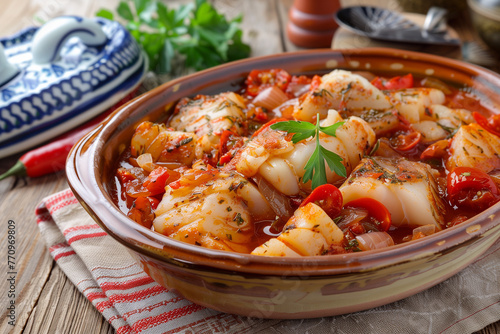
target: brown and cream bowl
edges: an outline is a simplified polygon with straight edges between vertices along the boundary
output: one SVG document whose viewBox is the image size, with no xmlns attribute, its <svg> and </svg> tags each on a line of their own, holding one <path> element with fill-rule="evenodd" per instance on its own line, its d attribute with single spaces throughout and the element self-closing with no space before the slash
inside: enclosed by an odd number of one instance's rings
<svg viewBox="0 0 500 334">
<path fill-rule="evenodd" d="M 397 301 L 429 288 L 445 280 L 469 265 L 500 238 L 500 203 L 462 223 L 421 239 L 407 242 L 383 249 L 354 253 L 292 258 L 260 256 L 209 249 L 175 240 L 153 231 L 129 219 L 114 201 L 112 186 L 119 156 L 128 147 L 136 126 L 144 121 L 160 121 L 166 119 L 180 98 L 238 89 L 250 71 L 256 69 L 282 68 L 292 74 L 323 74 L 335 69 L 392 74 L 412 73 L 416 76 L 430 76 L 461 87 L 466 87 L 493 110 L 500 110 L 500 76 L 485 69 L 462 62 L 430 55 L 391 49 L 374 48 L 353 50 L 318 50 L 281 54 L 238 61 L 173 80 L 135 99 L 118 110 L 76 145 L 69 156 L 66 169 L 70 186 L 82 205 L 103 229 L 126 247 L 149 275 L 161 285 L 198 304 L 220 311 L 253 317 L 290 319 L 319 317 L 343 314 L 367 309 Z"/>
</svg>

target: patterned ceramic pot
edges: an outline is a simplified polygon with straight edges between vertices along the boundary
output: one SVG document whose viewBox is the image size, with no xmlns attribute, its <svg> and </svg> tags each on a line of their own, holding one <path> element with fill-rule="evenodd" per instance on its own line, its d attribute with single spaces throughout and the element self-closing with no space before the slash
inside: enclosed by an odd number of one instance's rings
<svg viewBox="0 0 500 334">
<path fill-rule="evenodd" d="M 139 46 L 132 37 L 119 23 L 103 19 L 87 19 L 70 16 L 66 16 L 51 20 L 40 28 L 30 28 L 8 38 L 0 39 L 0 158 L 30 148 L 58 135 L 94 117 L 118 102 L 140 84 L 147 68 L 147 62 Z"/>
<path fill-rule="evenodd" d="M 127 247 L 148 274 L 160 284 L 201 305 L 229 313 L 266 318 L 306 318 L 342 314 L 366 309 L 396 301 L 433 286 L 458 272 L 476 259 L 500 238 L 500 204 L 461 224 L 422 239 L 380 250 L 357 253 L 301 258 L 287 258 L 265 257 L 211 250 L 173 240 L 141 226 L 126 217 L 113 202 L 113 191 L 110 185 L 114 177 L 115 163 L 120 153 L 127 147 L 136 125 L 145 120 L 158 120 L 165 117 L 178 100 L 185 96 L 214 93 L 238 87 L 251 70 L 280 67 L 294 74 L 324 73 L 335 68 L 393 73 L 409 73 L 428 75 L 460 85 L 467 85 L 494 109 L 500 110 L 500 76 L 476 66 L 435 56 L 391 49 L 360 49 L 347 51 L 319 50 L 284 54 L 244 60 L 204 71 L 172 81 L 136 99 L 116 112 L 75 146 L 68 160 L 67 173 L 70 186 L 82 204 L 103 229 Z"/>
</svg>

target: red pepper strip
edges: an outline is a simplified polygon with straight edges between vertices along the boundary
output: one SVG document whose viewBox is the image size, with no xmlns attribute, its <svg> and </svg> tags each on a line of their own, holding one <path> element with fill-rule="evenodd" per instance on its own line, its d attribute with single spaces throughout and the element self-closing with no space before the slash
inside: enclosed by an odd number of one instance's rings
<svg viewBox="0 0 500 334">
<path fill-rule="evenodd" d="M 342 208 L 343 198 L 341 193 L 337 187 L 331 184 L 323 184 L 323 185 L 316 187 L 304 200 L 301 204 L 300 207 L 304 206 L 309 203 L 313 203 L 321 207 L 332 219 L 336 217 L 340 214 Z"/>
<path fill-rule="evenodd" d="M 387 231 L 390 227 L 392 222 L 390 213 L 386 207 L 383 204 L 376 200 L 371 198 L 359 198 L 349 202 L 344 205 L 345 208 L 362 208 L 367 210 L 369 215 L 374 218 L 379 222 L 378 227 L 379 231 L 383 232 Z"/>
<path fill-rule="evenodd" d="M 11 176 L 22 176 L 37 177 L 59 171 L 64 169 L 67 157 L 72 147 L 85 135 L 94 128 L 110 114 L 133 97 L 136 91 L 129 94 L 114 106 L 110 108 L 102 114 L 81 126 L 62 135 L 56 138 L 51 142 L 45 145 L 30 151 L 21 156 L 14 166 L 0 176 L 0 181 Z"/>
</svg>

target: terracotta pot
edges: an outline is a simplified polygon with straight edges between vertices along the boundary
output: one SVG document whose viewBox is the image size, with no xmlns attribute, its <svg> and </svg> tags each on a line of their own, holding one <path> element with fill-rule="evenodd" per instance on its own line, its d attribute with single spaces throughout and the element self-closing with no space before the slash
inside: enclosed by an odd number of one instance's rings
<svg viewBox="0 0 500 334">
<path fill-rule="evenodd" d="M 116 164 L 124 148 L 128 146 L 138 124 L 144 121 L 160 121 L 169 117 L 179 99 L 184 97 L 238 90 L 251 70 L 279 67 L 297 75 L 325 74 L 337 68 L 353 71 L 368 70 L 393 76 L 409 72 L 420 77 L 429 75 L 460 87 L 466 87 L 482 98 L 482 102 L 496 110 L 500 110 L 500 75 L 471 64 L 433 55 L 393 49 L 372 48 L 337 51 L 327 49 L 285 53 L 236 61 L 176 79 L 140 96 L 117 110 L 73 147 L 67 161 L 66 170 L 70 186 L 82 205 L 107 233 L 125 246 L 149 275 L 160 284 L 194 302 L 213 309 L 245 316 L 268 318 L 300 319 L 335 315 L 364 310 L 393 302 L 417 293 L 443 281 L 473 262 L 500 238 L 500 203 L 462 223 L 424 238 L 382 249 L 356 253 L 290 258 L 260 256 L 210 249 L 194 245 L 167 237 L 138 224 L 123 213 L 113 201 Z"/>
<path fill-rule="evenodd" d="M 289 15 L 289 21 L 287 25 L 287 35 L 291 42 L 298 46 L 308 48 L 319 48 L 330 47 L 334 33 L 338 26 L 334 19 L 334 14 L 340 7 L 340 0 L 295 0 L 293 5 L 290 10 Z"/>
</svg>

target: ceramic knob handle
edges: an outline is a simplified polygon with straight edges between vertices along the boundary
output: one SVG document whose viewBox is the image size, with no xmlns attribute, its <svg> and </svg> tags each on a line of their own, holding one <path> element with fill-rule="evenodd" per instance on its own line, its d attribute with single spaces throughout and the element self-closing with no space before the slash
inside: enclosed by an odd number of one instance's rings
<svg viewBox="0 0 500 334">
<path fill-rule="evenodd" d="M 90 46 L 102 46 L 109 40 L 102 30 L 101 26 L 97 22 L 85 18 L 69 16 L 64 16 L 53 19 L 45 24 L 34 34 L 32 47 L 33 61 L 36 64 L 41 64 L 53 62 L 59 57 L 60 50 L 69 39 L 74 36 L 79 37 L 83 44 Z"/>
<path fill-rule="evenodd" d="M 2 44 L 0 42 L 0 87 L 2 86 L 14 78 L 20 71 L 17 67 L 9 62 Z"/>
</svg>

